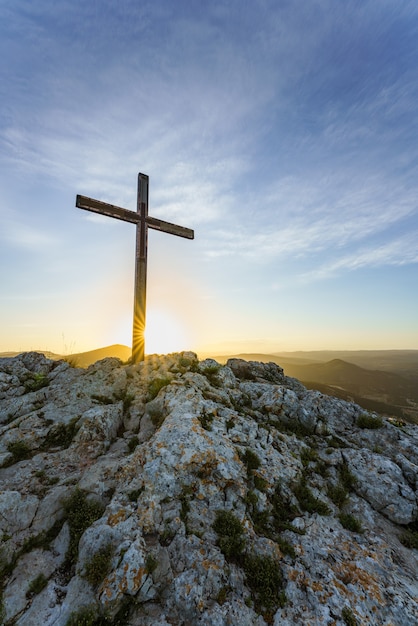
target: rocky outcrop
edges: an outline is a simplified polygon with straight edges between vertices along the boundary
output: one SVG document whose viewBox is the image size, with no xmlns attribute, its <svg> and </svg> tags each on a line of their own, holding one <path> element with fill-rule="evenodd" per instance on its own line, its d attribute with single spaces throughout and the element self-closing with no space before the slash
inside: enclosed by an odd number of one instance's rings
<svg viewBox="0 0 418 626">
<path fill-rule="evenodd" d="M 286 377 L 277 365 L 231 359 L 224 367 L 212 360 L 199 361 L 193 353 L 153 356 L 138 365 L 123 365 L 118 359 L 105 359 L 85 369 L 74 368 L 64 361 L 51 361 L 36 353 L 0 359 L 0 455 L 1 623 L 7 626 L 73 626 L 77 624 L 220 626 L 333 624 L 409 625 L 418 623 L 418 504 L 418 427 L 367 413 L 358 406 L 305 389 L 298 381 Z"/>
</svg>

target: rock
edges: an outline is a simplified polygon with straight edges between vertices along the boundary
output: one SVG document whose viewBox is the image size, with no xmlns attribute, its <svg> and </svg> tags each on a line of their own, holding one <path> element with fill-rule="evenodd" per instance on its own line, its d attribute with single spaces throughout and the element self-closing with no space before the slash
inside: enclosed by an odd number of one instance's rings
<svg viewBox="0 0 418 626">
<path fill-rule="evenodd" d="M 343 455 L 345 461 L 350 468 L 357 481 L 356 492 L 370 503 L 374 509 L 378 511 L 397 524 L 409 524 L 417 518 L 417 502 L 415 494 L 403 477 L 402 471 L 396 463 L 379 454 L 374 454 L 364 449 L 362 450 L 344 450 Z"/>
<path fill-rule="evenodd" d="M 417 519 L 418 426 L 398 426 L 383 418 L 382 428 L 373 431 L 357 427 L 360 406 L 305 389 L 299 381 L 285 377 L 278 365 L 230 359 L 226 366 L 185 353 L 149 357 L 141 364 L 124 366 L 118 359 L 105 359 L 84 370 L 31 353 L 0 360 L 0 535 L 4 568 L 1 576 L 5 622 L 25 626 L 66 626 L 70 615 L 88 609 L 93 615 L 124 619 L 127 626 L 166 626 L 170 624 L 200 624 L 209 626 L 281 624 L 344 624 L 343 611 L 349 607 L 358 624 L 406 626 L 418 622 L 418 552 L 414 547 Z M 69 498 L 77 487 L 84 495 L 70 511 Z M 45 578 L 35 592 L 29 591 L 30 583 L 41 573 Z M 97 580 L 86 577 L 92 561 L 100 575 Z M 70 545 L 73 564 L 64 563 Z"/>
</svg>

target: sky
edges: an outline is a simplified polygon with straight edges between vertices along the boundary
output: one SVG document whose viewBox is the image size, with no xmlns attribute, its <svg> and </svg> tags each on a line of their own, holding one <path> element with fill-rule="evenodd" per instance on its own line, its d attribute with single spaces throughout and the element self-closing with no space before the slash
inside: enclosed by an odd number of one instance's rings
<svg viewBox="0 0 418 626">
<path fill-rule="evenodd" d="M 11 0 L 1 0 L 0 17 L 0 352 L 39 349 L 62 353 L 79 352 L 117 343 L 131 344 L 136 226 L 75 208 L 76 193 L 136 211 L 137 177 L 139 171 L 150 176 L 149 215 L 195 230 L 193 242 L 149 229 L 146 353 L 193 349 L 199 353 L 269 352 L 330 349 L 418 349 L 418 2 L 412 0 Z"/>
</svg>

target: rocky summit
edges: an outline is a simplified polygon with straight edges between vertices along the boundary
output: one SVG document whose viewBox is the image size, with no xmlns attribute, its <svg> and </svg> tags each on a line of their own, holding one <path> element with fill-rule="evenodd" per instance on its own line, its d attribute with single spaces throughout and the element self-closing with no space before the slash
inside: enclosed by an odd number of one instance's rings
<svg viewBox="0 0 418 626">
<path fill-rule="evenodd" d="M 223 626 L 302 625 L 418 625 L 418 524 L 417 520 L 418 426 L 363 411 L 360 407 L 304 388 L 297 380 L 285 377 L 278 365 L 230 359 L 225 367 L 210 359 L 199 362 L 195 354 L 186 352 L 164 356 L 152 356 L 136 366 L 109 357 L 83 370 L 34 352 L 0 360 L 0 455 L 1 623 L 6 626 L 189 625 Z"/>
</svg>

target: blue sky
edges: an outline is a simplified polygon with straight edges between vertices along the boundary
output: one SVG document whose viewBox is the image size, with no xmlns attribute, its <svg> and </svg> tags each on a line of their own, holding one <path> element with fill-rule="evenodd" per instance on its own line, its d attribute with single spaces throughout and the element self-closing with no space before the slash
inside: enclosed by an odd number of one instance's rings
<svg viewBox="0 0 418 626">
<path fill-rule="evenodd" d="M 147 352 L 186 349 L 215 352 L 338 349 L 418 348 L 418 5 L 415 0 L 210 0 L 102 0 L 4 0 L 0 5 L 0 351 L 46 349 L 58 352 L 80 351 L 115 343 L 131 343 L 135 226 L 75 209 L 77 192 L 135 210 L 137 172 L 150 175 L 150 215 L 195 229 L 194 242 L 149 231 Z"/>
</svg>

